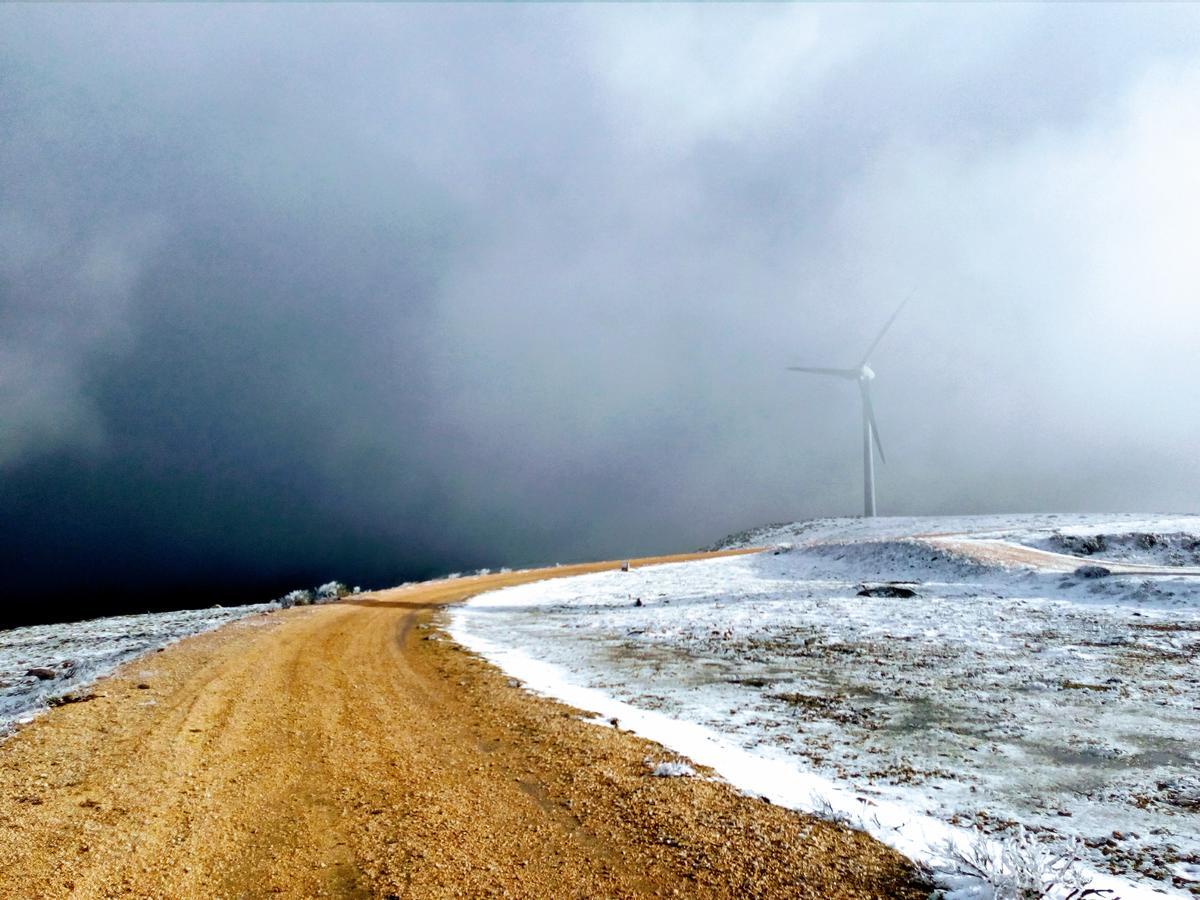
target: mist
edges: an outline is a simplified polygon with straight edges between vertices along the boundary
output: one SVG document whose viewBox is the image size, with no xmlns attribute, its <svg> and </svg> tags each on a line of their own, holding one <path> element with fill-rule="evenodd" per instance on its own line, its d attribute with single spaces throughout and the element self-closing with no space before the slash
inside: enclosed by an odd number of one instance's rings
<svg viewBox="0 0 1200 900">
<path fill-rule="evenodd" d="M 852 366 L 905 294 L 914 297 L 872 357 L 876 411 L 888 462 L 877 474 L 881 515 L 1042 511 L 1195 511 L 1200 482 L 1199 256 L 1194 249 L 1200 178 L 1200 11 L 1186 6 L 101 6 L 0 7 L 0 566 L 9 588 L 0 622 L 259 599 L 330 578 L 376 587 L 456 569 L 629 556 L 696 548 L 746 525 L 860 511 L 859 408 L 853 385 L 785 372 L 786 365 Z"/>
</svg>

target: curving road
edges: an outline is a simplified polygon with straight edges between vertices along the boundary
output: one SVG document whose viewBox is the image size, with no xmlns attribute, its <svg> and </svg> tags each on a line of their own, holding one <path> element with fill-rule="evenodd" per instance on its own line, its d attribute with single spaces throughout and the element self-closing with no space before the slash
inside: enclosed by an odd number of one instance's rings
<svg viewBox="0 0 1200 900">
<path fill-rule="evenodd" d="M 363 596 L 350 603 L 302 608 L 246 619 L 131 663 L 95 686 L 95 699 L 54 709 L 0 744 L 0 897 L 534 897 L 683 896 L 924 897 L 909 862 L 863 835 L 790 813 L 705 779 L 648 778 L 645 759 L 669 757 L 662 749 L 613 728 L 583 723 L 575 711 L 515 688 L 493 667 L 437 636 L 435 608 L 488 588 L 615 567 L 605 563 L 422 584 Z"/>
</svg>

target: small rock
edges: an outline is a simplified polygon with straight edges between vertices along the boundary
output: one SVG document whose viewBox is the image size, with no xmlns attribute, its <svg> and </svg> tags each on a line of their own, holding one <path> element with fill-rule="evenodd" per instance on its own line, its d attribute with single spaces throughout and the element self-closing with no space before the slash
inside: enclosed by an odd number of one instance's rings
<svg viewBox="0 0 1200 900">
<path fill-rule="evenodd" d="M 136 684 L 136 688 L 140 690 L 145 690 L 150 688 L 150 684 L 143 682 Z"/>
<path fill-rule="evenodd" d="M 1112 574 L 1111 570 L 1103 566 L 1087 564 L 1077 568 L 1074 572 L 1074 576 L 1086 579 L 1094 579 L 1107 577 Z"/>
<path fill-rule="evenodd" d="M 878 584 L 861 584 L 856 596 L 890 598 L 912 598 L 917 596 L 916 591 L 912 588 L 898 582 L 890 582 Z"/>
<path fill-rule="evenodd" d="M 34 667 L 27 670 L 26 675 L 35 677 L 41 680 L 53 680 L 58 674 L 54 669 L 47 667 Z"/>
<path fill-rule="evenodd" d="M 50 698 L 46 703 L 51 707 L 55 707 L 94 700 L 98 695 L 91 692 L 70 692 L 57 697 Z"/>
</svg>

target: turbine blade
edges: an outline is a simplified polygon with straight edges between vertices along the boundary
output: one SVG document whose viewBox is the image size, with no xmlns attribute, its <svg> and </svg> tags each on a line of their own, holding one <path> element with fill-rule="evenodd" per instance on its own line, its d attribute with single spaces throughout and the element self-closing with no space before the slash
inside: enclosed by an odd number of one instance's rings
<svg viewBox="0 0 1200 900">
<path fill-rule="evenodd" d="M 915 293 L 915 287 L 904 299 L 887 321 L 867 350 L 862 359 L 860 366 L 864 365 L 868 362 L 871 355 L 899 314 Z"/>
<path fill-rule="evenodd" d="M 792 371 L 825 375 L 853 380 L 857 380 L 859 376 L 859 370 L 855 369 L 827 368 L 819 367 L 787 367 L 787 371 Z"/>
<path fill-rule="evenodd" d="M 878 450 L 881 461 L 886 464 L 886 459 L 881 442 L 879 431 L 870 397 L 869 387 L 866 382 L 860 382 L 862 389 L 862 398 L 864 406 L 871 428 L 877 450 Z"/>
</svg>

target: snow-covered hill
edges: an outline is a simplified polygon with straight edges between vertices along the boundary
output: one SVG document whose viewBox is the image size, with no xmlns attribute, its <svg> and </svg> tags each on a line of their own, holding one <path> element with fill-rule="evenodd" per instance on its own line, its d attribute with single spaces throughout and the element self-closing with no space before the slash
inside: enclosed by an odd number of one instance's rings
<svg viewBox="0 0 1200 900">
<path fill-rule="evenodd" d="M 972 845 L 1011 856 L 996 867 L 1014 869 L 1013 847 L 1047 855 L 1078 844 L 1083 872 L 1125 897 L 1200 891 L 1200 578 L 1169 574 L 1089 578 L 1029 565 L 1001 565 L 983 554 L 953 551 L 919 536 L 934 534 L 1048 548 L 1062 535 L 1107 535 L 1105 547 L 1146 547 L 1136 535 L 1171 535 L 1168 547 L 1183 547 L 1200 532 L 1200 517 L 1048 516 L 818 521 L 761 528 L 729 539 L 726 546 L 775 546 L 760 554 L 542 582 L 483 595 L 452 614 L 452 634 L 538 689 L 611 717 L 716 769 L 737 786 L 796 808 L 839 811 L 914 857 L 933 864 L 962 897 L 987 895 L 980 879 L 953 879 L 954 860 Z"/>
<path fill-rule="evenodd" d="M 814 519 L 756 527 L 730 535 L 717 542 L 711 549 L 766 546 L 788 543 L 904 538 L 922 534 L 968 534 L 981 539 L 1000 538 L 1034 546 L 1042 546 L 1059 534 L 1080 537 L 1099 535 L 1134 540 L 1140 535 L 1159 535 L 1200 536 L 1200 515 L 1154 515 L 1127 513 L 1086 514 L 1064 513 L 959 516 L 885 517 L 870 519 L 858 517 Z"/>
</svg>

